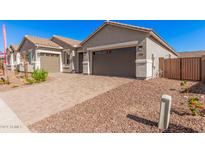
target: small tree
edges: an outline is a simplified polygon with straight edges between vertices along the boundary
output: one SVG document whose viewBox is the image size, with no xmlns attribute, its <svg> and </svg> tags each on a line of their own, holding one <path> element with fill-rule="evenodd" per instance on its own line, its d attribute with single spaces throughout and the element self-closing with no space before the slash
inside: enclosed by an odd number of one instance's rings
<svg viewBox="0 0 205 154">
<path fill-rule="evenodd" d="M 204 106 L 203 102 L 200 101 L 199 98 L 195 97 L 190 97 L 192 98 L 189 98 L 188 102 L 188 106 L 190 110 L 192 113 L 192 115 L 196 116 L 197 115 L 203 116 L 202 110 L 203 111 L 204 110 Z"/>
</svg>

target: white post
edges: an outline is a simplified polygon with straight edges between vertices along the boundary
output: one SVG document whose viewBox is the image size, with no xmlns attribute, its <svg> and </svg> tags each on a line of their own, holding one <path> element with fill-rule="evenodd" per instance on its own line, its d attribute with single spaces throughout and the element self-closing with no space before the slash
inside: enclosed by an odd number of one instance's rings
<svg viewBox="0 0 205 154">
<path fill-rule="evenodd" d="M 63 72 L 63 62 L 62 57 L 62 53 L 61 51 L 59 57 L 60 55 L 60 72 Z"/>
<path fill-rule="evenodd" d="M 93 52 L 91 50 L 89 53 L 89 74 L 92 74 L 93 60 Z"/>
<path fill-rule="evenodd" d="M 87 72 L 89 76 L 90 74 L 90 51 L 87 51 L 87 55 L 85 56 L 89 56 L 86 58 L 88 59 L 87 62 Z"/>
<path fill-rule="evenodd" d="M 72 49 L 71 54 L 70 59 L 71 57 L 70 62 L 71 60 L 71 65 L 72 73 L 75 69 L 74 65 L 75 67 L 74 63 L 75 51 L 73 50 Z"/>
<path fill-rule="evenodd" d="M 171 104 L 171 100 L 172 100 L 171 96 L 167 95 L 163 95 L 161 99 L 160 111 L 160 115 L 158 127 L 160 129 L 167 129 L 169 125 L 170 114 Z"/>
</svg>

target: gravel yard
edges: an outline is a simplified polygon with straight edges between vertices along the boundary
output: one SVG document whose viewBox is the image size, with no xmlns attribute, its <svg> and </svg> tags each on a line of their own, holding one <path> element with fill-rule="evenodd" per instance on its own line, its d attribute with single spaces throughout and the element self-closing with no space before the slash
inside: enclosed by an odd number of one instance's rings
<svg viewBox="0 0 205 154">
<path fill-rule="evenodd" d="M 76 105 L 73 107 L 62 111 L 29 126 L 30 130 L 34 132 L 119 132 L 162 132 L 157 127 L 159 117 L 160 99 L 163 94 L 168 94 L 173 97 L 170 121 L 170 126 L 165 132 L 205 132 L 205 117 L 192 116 L 187 106 L 187 98 L 184 97 L 185 94 L 179 92 L 180 88 L 180 81 L 165 79 L 152 79 L 154 80 L 143 81 L 137 80 L 127 83 L 84 102 Z M 196 82 L 189 82 L 190 86 L 192 86 L 192 91 L 187 95 L 192 96 L 200 96 L 205 94 L 205 86 L 197 84 Z"/>
<path fill-rule="evenodd" d="M 7 71 L 9 78 L 9 80 L 10 84 L 6 84 L 0 83 L 0 92 L 11 90 L 15 88 L 21 87 L 25 86 L 25 83 L 23 78 L 21 78 L 25 75 L 22 73 L 15 73 L 11 71 Z M 0 70 L 0 71 L 0 75 L 2 78 L 3 74 L 2 70 Z"/>
</svg>

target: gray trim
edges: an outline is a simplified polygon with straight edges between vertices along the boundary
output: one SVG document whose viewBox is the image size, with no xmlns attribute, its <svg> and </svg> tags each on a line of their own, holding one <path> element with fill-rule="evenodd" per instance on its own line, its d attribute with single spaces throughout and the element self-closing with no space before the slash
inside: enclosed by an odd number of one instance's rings
<svg viewBox="0 0 205 154">
<path fill-rule="evenodd" d="M 138 43 L 138 41 L 129 41 L 131 42 L 118 43 L 105 45 L 93 47 L 87 48 L 88 51 L 97 51 L 111 49 L 115 49 L 124 48 L 136 46 Z"/>
</svg>

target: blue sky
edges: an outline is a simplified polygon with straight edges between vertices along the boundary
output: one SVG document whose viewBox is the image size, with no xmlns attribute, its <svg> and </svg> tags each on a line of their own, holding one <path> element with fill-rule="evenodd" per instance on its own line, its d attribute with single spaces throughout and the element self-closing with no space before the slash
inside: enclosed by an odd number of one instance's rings
<svg viewBox="0 0 205 154">
<path fill-rule="evenodd" d="M 39 20 L 41 21 L 33 20 L 28 20 L 24 21 L 20 20 L 14 21 L 9 20 L 5 21 L 0 20 L 0 25 L 2 28 L 2 24 L 6 24 L 7 36 L 7 44 L 19 44 L 25 34 L 30 35 L 48 38 L 52 37 L 52 35 L 59 35 L 79 40 L 83 40 L 100 26 L 104 21 L 102 20 Z M 134 25 L 141 26 L 154 29 L 155 31 L 177 51 L 205 50 L 205 20 L 200 21 L 182 20 L 149 20 L 119 20 L 116 22 L 120 22 Z M 0 51 L 3 51 L 3 46 L 2 29 L 0 32 Z M 115 19 L 111 21 L 116 21 Z"/>
</svg>

